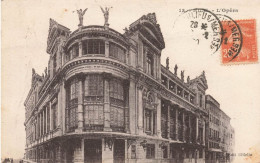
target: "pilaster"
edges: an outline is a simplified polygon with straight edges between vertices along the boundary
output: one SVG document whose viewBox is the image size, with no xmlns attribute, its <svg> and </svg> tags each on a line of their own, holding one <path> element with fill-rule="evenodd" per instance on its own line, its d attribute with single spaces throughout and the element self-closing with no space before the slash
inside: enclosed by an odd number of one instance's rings
<svg viewBox="0 0 260 163">
<path fill-rule="evenodd" d="M 197 121 L 195 121 L 196 125 L 195 129 L 196 127 L 196 139 L 195 140 L 197 144 L 198 136 L 198 121 L 199 121 L 197 116 L 195 120 Z"/>
<path fill-rule="evenodd" d="M 123 85 L 124 87 L 125 104 L 125 113 L 124 111 L 125 115 L 124 114 L 125 118 L 124 121 L 125 123 L 125 132 L 128 133 L 130 132 L 129 125 L 129 96 L 128 98 L 129 94 L 129 83 L 128 81 L 124 81 Z"/>
<path fill-rule="evenodd" d="M 185 112 L 183 108 L 182 115 L 182 134 L 183 140 L 185 143 Z"/>
<path fill-rule="evenodd" d="M 156 124 L 157 123 L 156 127 L 157 125 L 157 135 L 160 139 L 161 137 L 161 97 L 158 93 L 157 98 L 157 104 L 158 102 L 157 111 L 157 115 L 156 122 L 157 120 Z"/>
<path fill-rule="evenodd" d="M 108 57 L 109 57 L 109 41 L 107 39 L 105 42 L 105 56 Z"/>
<path fill-rule="evenodd" d="M 129 94 L 128 92 L 129 96 L 129 123 L 130 133 L 133 134 L 135 133 L 136 119 L 136 114 L 137 116 L 136 111 L 136 84 L 135 82 L 131 77 L 130 75 Z"/>
<path fill-rule="evenodd" d="M 170 105 L 168 101 L 167 106 L 167 115 L 168 113 L 167 118 L 167 138 L 170 139 L 170 134 L 171 130 L 170 125 Z"/>
<path fill-rule="evenodd" d="M 142 85 L 138 85 L 137 87 L 138 95 L 138 131 L 139 135 L 143 134 L 143 100 L 142 93 L 143 87 Z"/>
<path fill-rule="evenodd" d="M 112 75 L 113 74 L 105 73 L 103 74 L 104 80 L 104 131 L 112 131 L 111 127 L 110 126 L 110 104 L 109 89 L 109 80 L 111 79 Z"/>
<path fill-rule="evenodd" d="M 81 74 L 78 74 L 78 129 L 77 127 L 76 132 L 83 132 L 84 123 L 84 119 L 83 115 L 84 117 L 83 106 L 83 79 L 84 81 L 83 76 L 85 75 Z"/>
<path fill-rule="evenodd" d="M 50 131 L 54 130 L 53 129 L 53 115 L 52 106 L 51 102 L 49 102 L 50 114 Z"/>
<path fill-rule="evenodd" d="M 179 140 L 178 135 L 178 109 L 179 108 L 175 107 L 175 139 L 178 140 Z"/>
<path fill-rule="evenodd" d="M 79 57 L 82 57 L 83 53 L 83 51 L 82 42 L 80 41 L 78 42 L 79 48 Z"/>
</svg>

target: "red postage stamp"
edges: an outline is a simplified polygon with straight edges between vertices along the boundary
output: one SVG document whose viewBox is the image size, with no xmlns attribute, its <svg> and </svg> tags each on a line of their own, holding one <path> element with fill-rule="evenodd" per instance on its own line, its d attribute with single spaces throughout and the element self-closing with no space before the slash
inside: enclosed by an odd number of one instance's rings
<svg viewBox="0 0 260 163">
<path fill-rule="evenodd" d="M 231 64 L 236 64 L 253 63 L 258 62 L 256 32 L 256 23 L 255 19 L 245 20 L 237 20 L 235 21 L 231 19 L 227 20 L 227 19 L 223 21 L 222 20 L 223 32 L 223 40 L 221 50 L 222 62 L 224 65 Z"/>
</svg>

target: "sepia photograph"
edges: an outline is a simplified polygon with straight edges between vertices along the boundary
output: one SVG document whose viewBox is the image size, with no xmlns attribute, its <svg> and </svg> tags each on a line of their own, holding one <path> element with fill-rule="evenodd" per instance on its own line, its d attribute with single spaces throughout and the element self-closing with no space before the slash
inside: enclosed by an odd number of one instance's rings
<svg viewBox="0 0 260 163">
<path fill-rule="evenodd" d="M 142 1 L 118 0 L 73 0 L 42 1 L 36 0 L 5 0 L 1 2 L 2 15 L 1 48 L 1 163 L 260 163 L 260 91 L 259 38 L 260 2 L 252 0 L 248 2 L 229 0 L 224 2 L 200 0 L 196 3 L 190 0 L 146 0 Z"/>
</svg>

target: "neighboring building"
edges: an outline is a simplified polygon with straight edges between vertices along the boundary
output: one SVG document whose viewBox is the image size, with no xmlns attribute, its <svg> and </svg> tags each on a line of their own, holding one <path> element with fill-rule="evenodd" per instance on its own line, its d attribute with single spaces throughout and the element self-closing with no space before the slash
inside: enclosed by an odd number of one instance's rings
<svg viewBox="0 0 260 163">
<path fill-rule="evenodd" d="M 211 163 L 225 162 L 229 162 L 232 161 L 230 157 L 230 156 L 234 151 L 233 152 L 234 146 L 234 130 L 230 124 L 230 117 L 225 114 L 220 108 L 220 104 L 210 95 L 206 95 L 206 107 L 208 111 L 209 120 L 209 124 L 207 125 L 208 131 L 208 140 L 206 158 L 206 162 Z"/>
<path fill-rule="evenodd" d="M 205 92 L 208 88 L 206 77 L 204 72 L 195 79 L 184 81 L 184 71 L 181 72 L 181 78 L 177 77 L 178 69 L 176 65 L 174 72 L 169 71 L 169 60 L 164 68 L 161 64 L 161 52 L 165 46 L 162 34 L 154 13 L 143 16 L 129 26 L 123 35 L 108 27 L 107 23 L 103 26 L 80 26 L 76 31 L 72 32 L 67 28 L 50 19 L 49 35 L 47 42 L 47 52 L 50 56 L 48 67 L 43 75 L 38 75 L 33 68 L 31 89 L 25 101 L 26 117 L 25 123 L 26 137 L 25 161 L 42 162 L 113 162 L 117 163 L 126 162 L 177 162 L 193 162 L 200 163 L 205 162 L 206 138 L 206 123 L 208 123 L 208 115 Z M 228 134 L 224 130 L 224 135 Z"/>
</svg>

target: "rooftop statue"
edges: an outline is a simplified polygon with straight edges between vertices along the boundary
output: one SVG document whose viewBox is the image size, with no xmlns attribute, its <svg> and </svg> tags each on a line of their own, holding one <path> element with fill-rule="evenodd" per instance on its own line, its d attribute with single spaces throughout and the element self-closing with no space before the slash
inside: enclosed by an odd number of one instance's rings
<svg viewBox="0 0 260 163">
<path fill-rule="evenodd" d="M 105 7 L 105 9 L 104 9 L 101 7 L 100 7 L 104 15 L 105 21 L 104 25 L 107 26 L 105 25 L 109 25 L 108 22 L 109 16 L 109 12 L 110 8 L 113 8 L 111 7 Z"/>
<path fill-rule="evenodd" d="M 169 69 L 169 57 L 167 57 L 166 62 L 166 69 Z"/>
<path fill-rule="evenodd" d="M 185 70 L 181 71 L 181 80 L 184 81 L 184 71 Z"/>
<path fill-rule="evenodd" d="M 86 8 L 83 12 L 82 9 L 77 10 L 77 12 L 79 19 L 79 25 L 77 26 L 83 26 L 83 17 L 88 8 Z"/>
<path fill-rule="evenodd" d="M 177 72 L 178 68 L 177 63 L 174 68 L 174 74 L 177 75 Z"/>
</svg>

